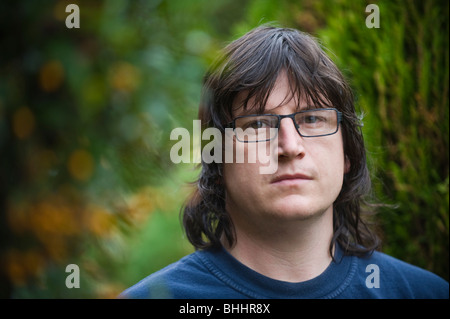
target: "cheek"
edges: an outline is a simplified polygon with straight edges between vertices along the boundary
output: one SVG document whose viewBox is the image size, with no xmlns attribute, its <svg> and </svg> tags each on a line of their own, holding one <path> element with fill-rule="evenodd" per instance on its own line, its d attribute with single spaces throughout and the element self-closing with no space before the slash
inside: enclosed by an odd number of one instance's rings
<svg viewBox="0 0 450 319">
<path fill-rule="evenodd" d="M 268 195 L 264 186 L 267 181 L 264 179 L 268 176 L 259 173 L 259 166 L 254 163 L 224 163 L 223 168 L 223 175 L 226 193 L 226 201 L 229 203 L 233 202 L 233 205 L 242 206 L 250 205 L 248 204 L 262 201 Z"/>
<path fill-rule="evenodd" d="M 256 164 L 252 163 L 223 163 L 223 176 L 226 188 L 228 189 L 235 188 L 248 188 L 256 182 L 260 174 L 258 174 L 258 168 Z"/>
<path fill-rule="evenodd" d="M 337 139 L 332 143 L 320 148 L 317 152 L 314 152 L 315 162 L 320 173 L 321 171 L 322 178 L 328 179 L 336 183 L 340 180 L 343 180 L 344 173 L 348 170 L 350 166 L 349 162 L 344 154 L 343 148 L 342 141 Z"/>
</svg>

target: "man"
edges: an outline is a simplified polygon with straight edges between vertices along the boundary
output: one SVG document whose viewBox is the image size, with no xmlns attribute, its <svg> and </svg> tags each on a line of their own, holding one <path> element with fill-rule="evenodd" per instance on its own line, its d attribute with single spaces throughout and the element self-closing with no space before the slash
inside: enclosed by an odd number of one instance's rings
<svg viewBox="0 0 450 319">
<path fill-rule="evenodd" d="M 445 280 L 427 271 L 408 264 L 376 251 L 380 244 L 376 235 L 370 228 L 363 209 L 372 207 L 365 199 L 370 191 L 370 183 L 360 122 L 355 112 L 352 93 L 341 73 L 312 37 L 295 30 L 263 26 L 251 31 L 225 48 L 224 54 L 206 75 L 199 115 L 204 126 L 220 129 L 225 139 L 227 129 L 232 129 L 233 149 L 248 156 L 252 145 L 258 145 L 277 159 L 277 170 L 272 174 L 262 174 L 260 169 L 264 164 L 260 161 L 202 163 L 202 169 L 195 192 L 184 207 L 183 222 L 188 239 L 197 248 L 196 252 L 149 276 L 122 293 L 121 297 L 130 298 L 429 298 L 449 298 L 449 286 Z"/>
</svg>

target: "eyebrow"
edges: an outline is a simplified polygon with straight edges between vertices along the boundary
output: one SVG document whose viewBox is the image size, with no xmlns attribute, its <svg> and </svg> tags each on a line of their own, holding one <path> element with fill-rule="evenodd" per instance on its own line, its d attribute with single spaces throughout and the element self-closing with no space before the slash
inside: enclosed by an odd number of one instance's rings
<svg viewBox="0 0 450 319">
<path fill-rule="evenodd" d="M 252 110 L 255 110 L 256 106 L 251 106 L 253 107 L 247 108 L 245 111 L 241 106 L 237 111 L 235 115 L 234 113 L 234 117 L 244 116 L 251 115 L 263 115 L 278 114 L 275 112 L 265 112 L 265 108 L 263 112 L 252 112 Z M 301 106 L 297 106 L 294 113 L 295 113 L 303 111 L 316 109 L 321 108 L 327 108 L 331 106 L 325 105 L 320 105 L 320 106 L 308 104 L 307 105 Z M 277 107 L 271 108 L 270 111 L 271 111 L 279 107 L 278 105 Z M 259 108 L 256 109 L 259 110 Z"/>
</svg>

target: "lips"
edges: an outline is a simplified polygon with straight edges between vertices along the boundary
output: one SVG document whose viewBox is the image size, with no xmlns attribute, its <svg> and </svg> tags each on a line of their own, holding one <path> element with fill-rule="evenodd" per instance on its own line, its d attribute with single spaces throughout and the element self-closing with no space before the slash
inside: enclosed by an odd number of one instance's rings
<svg viewBox="0 0 450 319">
<path fill-rule="evenodd" d="M 301 173 L 296 173 L 298 174 L 285 174 L 276 176 L 271 182 L 272 184 L 279 183 L 292 183 L 306 181 L 314 179 L 309 175 Z"/>
</svg>

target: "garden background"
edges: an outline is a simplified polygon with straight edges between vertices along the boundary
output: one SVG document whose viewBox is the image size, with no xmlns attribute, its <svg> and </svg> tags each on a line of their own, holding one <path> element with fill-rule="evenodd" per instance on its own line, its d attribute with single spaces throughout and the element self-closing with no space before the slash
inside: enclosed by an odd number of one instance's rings
<svg viewBox="0 0 450 319">
<path fill-rule="evenodd" d="M 173 164 L 168 155 L 175 142 L 169 139 L 171 130 L 178 127 L 192 128 L 192 120 L 196 118 L 203 73 L 223 46 L 259 24 L 273 21 L 311 33 L 327 47 L 331 56 L 349 79 L 357 98 L 357 108 L 364 116 L 364 132 L 376 194 L 382 201 L 399 207 L 381 209 L 376 218 L 382 231 L 384 252 L 434 272 L 448 280 L 449 274 L 449 1 L 413 1 L 211 0 L 62 1 L 0 1 L 0 298 L 113 298 L 124 289 L 151 273 L 193 251 L 180 227 L 179 210 L 190 190 L 188 184 L 196 178 L 198 171 L 194 164 Z M 80 269 L 80 288 L 68 289 L 65 284 L 67 264 L 77 264 Z M 66 28 L 66 5 L 76 3 L 80 10 L 80 28 Z M 380 10 L 380 28 L 366 28 L 366 5 L 377 4 Z"/>
</svg>

